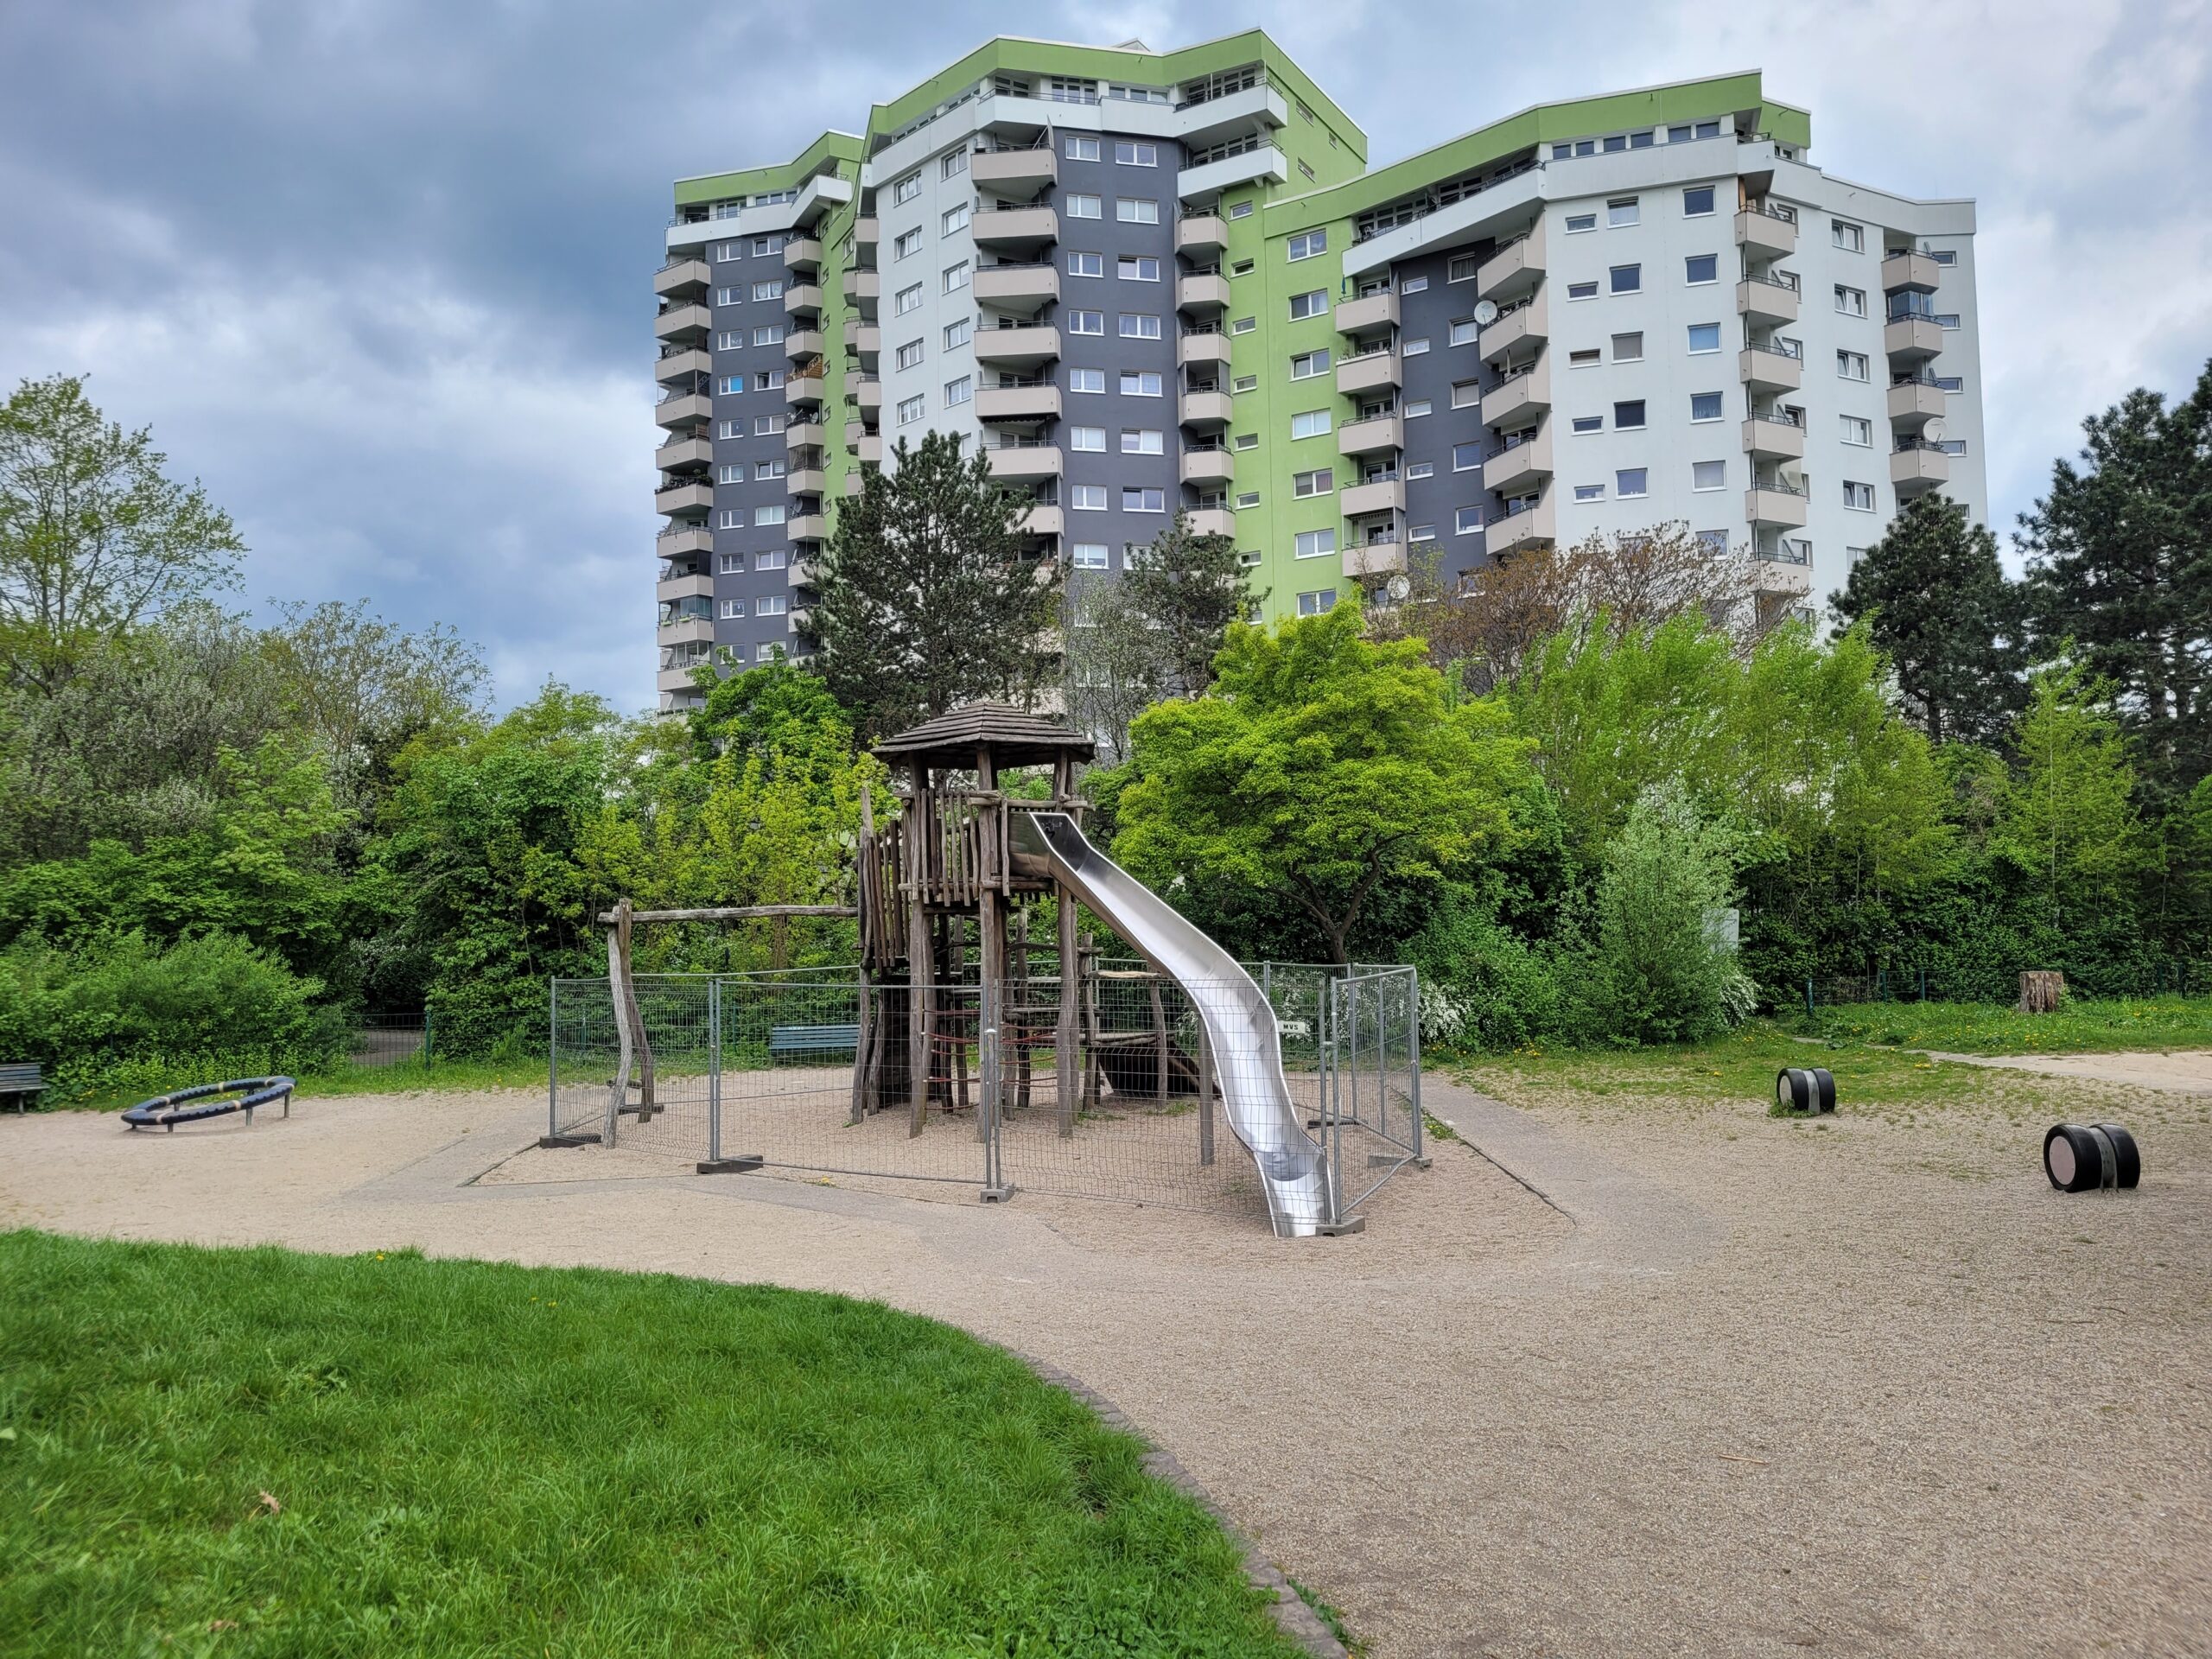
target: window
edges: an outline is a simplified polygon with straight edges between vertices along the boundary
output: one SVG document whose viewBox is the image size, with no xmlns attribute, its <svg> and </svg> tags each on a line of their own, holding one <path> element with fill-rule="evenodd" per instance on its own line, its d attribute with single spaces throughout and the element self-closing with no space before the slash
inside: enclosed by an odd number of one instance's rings
<svg viewBox="0 0 2212 1659">
<path fill-rule="evenodd" d="M 1433 542 L 1435 538 L 1435 529 L 1433 524 L 1415 524 L 1409 527 L 1408 540 L 1415 543 Z"/>
<path fill-rule="evenodd" d="M 1610 291 L 1615 295 L 1641 291 L 1640 264 L 1610 267 Z"/>
<path fill-rule="evenodd" d="M 1618 498 L 1625 499 L 1641 498 L 1648 494 L 1648 470 L 1644 468 L 1631 468 L 1617 471 L 1615 483 L 1615 493 Z"/>
<path fill-rule="evenodd" d="M 772 279 L 754 283 L 752 286 L 752 299 L 756 302 L 770 301 L 782 297 L 784 291 L 784 282 L 780 279 Z"/>
<path fill-rule="evenodd" d="M 1872 426 L 1870 419 L 1842 414 L 1840 418 L 1841 441 L 1847 444 L 1864 447 L 1871 446 L 1872 442 Z"/>
<path fill-rule="evenodd" d="M 1433 463 L 1429 461 L 1407 462 L 1404 467 L 1404 475 L 1408 480 L 1426 479 L 1433 476 L 1434 470 Z"/>
<path fill-rule="evenodd" d="M 1682 193 L 1682 211 L 1685 217 L 1711 216 L 1715 211 L 1715 192 L 1713 186 L 1706 186 L 1686 188 Z"/>
<path fill-rule="evenodd" d="M 715 303 L 719 306 L 726 306 L 741 303 L 744 299 L 744 289 L 741 287 L 732 286 L 719 288 L 715 290 Z"/>
<path fill-rule="evenodd" d="M 1118 141 L 1114 145 L 1114 159 L 1117 164 L 1155 167 L 1158 163 L 1157 146 L 1154 143 Z"/>
<path fill-rule="evenodd" d="M 1963 391 L 1963 376 L 1937 376 L 1935 380 L 1939 388 L 1947 393 L 1959 393 Z"/>
<path fill-rule="evenodd" d="M 724 619 L 741 619 L 745 615 L 744 603 L 741 599 L 726 598 L 720 601 L 720 616 Z"/>
<path fill-rule="evenodd" d="M 734 261 L 742 256 L 735 244 L 721 244 L 716 245 L 714 252 L 717 263 Z"/>
<path fill-rule="evenodd" d="M 723 420 L 717 423 L 716 435 L 717 439 L 734 439 L 744 435 L 744 423 L 741 420 Z"/>
<path fill-rule="evenodd" d="M 1484 527 L 1484 510 L 1478 505 L 1465 505 L 1456 508 L 1454 517 L 1454 533 L 1460 535 L 1478 533 Z"/>
<path fill-rule="evenodd" d="M 786 476 L 786 461 L 783 460 L 764 460 L 755 463 L 754 474 L 755 480 L 763 481 L 771 480 Z"/>
<path fill-rule="evenodd" d="M 1332 429 L 1332 417 L 1330 410 L 1319 410 L 1293 414 L 1290 435 L 1294 441 L 1327 434 Z"/>
<path fill-rule="evenodd" d="M 1232 220 L 1240 219 L 1250 216 L 1255 210 L 1255 202 L 1249 199 L 1231 205 L 1228 212 L 1228 218 Z"/>
<path fill-rule="evenodd" d="M 1433 406 L 1431 399 L 1409 400 L 1403 407 L 1404 418 L 1410 419 L 1427 417 L 1432 413 Z"/>
<path fill-rule="evenodd" d="M 925 399 L 918 395 L 900 401 L 896 407 L 896 423 L 902 426 L 922 419 L 925 413 Z"/>
<path fill-rule="evenodd" d="M 969 403 L 972 397 L 972 377 L 963 376 L 944 384 L 944 405 L 949 408 Z"/>
<path fill-rule="evenodd" d="M 754 615 L 761 617 L 787 614 L 788 600 L 786 595 L 770 595 L 756 599 L 754 605 Z M 762 647 L 764 655 L 766 648 Z"/>
<path fill-rule="evenodd" d="M 901 371 L 912 368 L 923 361 L 925 353 L 924 341 L 918 339 L 898 346 L 895 354 L 895 368 Z"/>
<path fill-rule="evenodd" d="M 779 323 L 757 326 L 752 332 L 752 343 L 756 346 L 774 345 L 781 341 L 785 335 L 785 326 Z"/>
<path fill-rule="evenodd" d="M 785 431 L 788 418 L 785 414 L 765 414 L 753 418 L 753 435 L 768 435 Z"/>
<path fill-rule="evenodd" d="M 1336 601 L 1336 591 L 1332 588 L 1300 593 L 1296 596 L 1297 614 L 1300 617 L 1313 617 L 1325 613 L 1333 607 Z"/>
<path fill-rule="evenodd" d="M 1597 220 L 1595 213 L 1567 215 L 1563 226 L 1567 233 L 1574 234 L 1594 231 Z"/>
<path fill-rule="evenodd" d="M 950 151 L 940 159 L 940 179 L 950 179 L 964 174 L 969 170 L 968 152 L 963 147 Z"/>
<path fill-rule="evenodd" d="M 1293 493 L 1294 498 L 1305 498 L 1330 493 L 1333 488 L 1333 468 L 1322 468 L 1293 474 Z"/>
<path fill-rule="evenodd" d="M 1239 511 L 1258 507 L 1261 500 L 1260 492 L 1245 492 L 1239 493 L 1236 499 L 1236 507 Z M 1256 555 L 1248 556 L 1246 563 L 1256 562 Z"/>
<path fill-rule="evenodd" d="M 1479 381 L 1471 379 L 1452 384 L 1450 405 L 1454 409 L 1478 406 L 1480 402 Z"/>
<path fill-rule="evenodd" d="M 1290 296 L 1288 302 L 1290 321 L 1298 321 L 1325 315 L 1328 309 L 1326 290 L 1313 290 Z"/>
<path fill-rule="evenodd" d="M 1571 423 L 1571 431 L 1575 434 L 1590 434 L 1603 430 L 1603 416 L 1584 416 L 1573 417 Z"/>
<path fill-rule="evenodd" d="M 1832 238 L 1834 247 L 1853 252 L 1864 252 L 1864 230 L 1860 225 L 1834 219 L 1832 222 Z"/>
<path fill-rule="evenodd" d="M 969 221 L 970 208 L 965 204 L 959 204 L 944 211 L 940 217 L 940 236 L 954 234 L 966 227 Z"/>
<path fill-rule="evenodd" d="M 1961 327 L 1960 314 L 1936 314 L 1934 319 L 1940 327 L 1946 330 L 1955 330 Z"/>
<path fill-rule="evenodd" d="M 744 346 L 744 335 L 741 329 L 719 332 L 715 337 L 715 349 L 724 351 L 740 349 Z"/>
<path fill-rule="evenodd" d="M 1453 346 L 1477 342 L 1478 332 L 1478 326 L 1471 317 L 1453 320 L 1449 324 L 1449 344 Z"/>
<path fill-rule="evenodd" d="M 1117 276 L 1122 279 L 1150 282 L 1160 281 L 1160 260 L 1154 256 L 1121 256 L 1117 261 Z"/>
<path fill-rule="evenodd" d="M 1147 339 L 1156 340 L 1161 338 L 1161 318 L 1155 315 L 1123 313 L 1118 316 L 1118 331 L 1120 337 L 1127 339 Z"/>
<path fill-rule="evenodd" d="M 1400 293 L 1408 295 L 1427 291 L 1429 285 L 1429 278 L 1426 274 L 1405 277 L 1400 284 Z"/>
<path fill-rule="evenodd" d="M 1613 426 L 1616 430 L 1638 429 L 1646 426 L 1646 406 L 1643 399 L 1615 401 L 1612 411 Z"/>
<path fill-rule="evenodd" d="M 1124 512 L 1165 512 L 1164 490 L 1159 488 L 1124 487 L 1122 492 L 1122 507 Z"/>
<path fill-rule="evenodd" d="M 1071 545 L 1071 563 L 1075 569 L 1103 570 L 1109 567 L 1107 544 L 1077 543 Z"/>
<path fill-rule="evenodd" d="M 1719 421 L 1723 418 L 1722 392 L 1714 391 L 1691 394 L 1690 420 L 1694 423 Z"/>
<path fill-rule="evenodd" d="M 724 509 L 718 514 L 717 527 L 722 529 L 738 529 L 743 526 L 743 516 L 741 509 Z"/>
<path fill-rule="evenodd" d="M 785 505 L 780 504 L 756 505 L 753 512 L 753 523 L 757 527 L 780 524 L 785 523 L 786 511 Z"/>
<path fill-rule="evenodd" d="M 1066 270 L 1069 276 L 1077 277 L 1103 277 L 1103 255 L 1096 252 L 1069 251 L 1066 256 Z"/>
<path fill-rule="evenodd" d="M 1326 348 L 1293 356 L 1290 365 L 1290 378 L 1294 380 L 1319 376 L 1327 372 L 1331 365 L 1331 353 Z"/>
<path fill-rule="evenodd" d="M 1595 484 L 1578 485 L 1573 487 L 1573 499 L 1579 502 L 1603 500 L 1605 493 L 1605 487 L 1602 483 Z"/>
<path fill-rule="evenodd" d="M 899 234 L 894 238 L 893 251 L 895 260 L 901 260 L 918 251 L 922 240 L 922 230 L 918 226 Z"/>
<path fill-rule="evenodd" d="M 923 302 L 923 287 L 919 283 L 897 291 L 894 296 L 894 315 L 907 314 L 919 308 Z"/>
<path fill-rule="evenodd" d="M 1097 219 L 1103 218 L 1103 198 L 1096 194 L 1068 194 L 1064 200 L 1065 215 L 1071 219 Z"/>
<path fill-rule="evenodd" d="M 1870 484 L 1847 480 L 1843 482 L 1844 503 L 1847 508 L 1863 511 L 1874 511 L 1876 505 L 1874 486 Z"/>
<path fill-rule="evenodd" d="M 1582 348 L 1569 351 L 1570 369 L 1596 366 L 1601 362 L 1601 353 L 1598 348 Z"/>
<path fill-rule="evenodd" d="M 1454 471 L 1478 470 L 1484 463 L 1483 444 L 1478 441 L 1454 444 L 1452 451 L 1452 467 Z"/>
<path fill-rule="evenodd" d="M 1322 254 L 1326 251 L 1326 232 L 1325 229 L 1293 235 L 1288 240 L 1288 259 L 1293 263 Z"/>
<path fill-rule="evenodd" d="M 745 569 L 745 555 L 736 552 L 726 552 L 716 555 L 716 573 L 720 575 L 742 574 Z"/>
<path fill-rule="evenodd" d="M 897 181 L 893 187 L 893 200 L 894 206 L 902 204 L 912 199 L 918 194 L 921 186 L 920 174 L 917 171 Z"/>
<path fill-rule="evenodd" d="M 785 386 L 786 371 L 779 368 L 755 372 L 753 388 L 758 391 L 778 390 Z"/>
<path fill-rule="evenodd" d="M 1937 265 L 1943 267 L 1950 267 L 1955 264 L 1958 253 L 1954 250 L 1930 250 L 1929 256 Z"/>
<path fill-rule="evenodd" d="M 1070 506 L 1076 511 L 1106 511 L 1108 506 L 1108 491 L 1104 485 L 1077 485 L 1069 486 Z"/>
<path fill-rule="evenodd" d="M 1100 141 L 1097 137 L 1069 134 L 1065 137 L 1064 153 L 1069 160 L 1096 162 L 1100 159 Z"/>
<path fill-rule="evenodd" d="M 1569 283 L 1567 287 L 1567 295 L 1570 301 L 1594 299 L 1598 293 L 1598 283 L 1592 280 Z"/>
<path fill-rule="evenodd" d="M 1607 206 L 1607 222 L 1609 227 L 1632 226 L 1639 223 L 1640 211 L 1639 197 L 1629 197 L 1609 200 Z"/>
<path fill-rule="evenodd" d="M 1695 532 L 1695 540 L 1709 552 L 1716 554 L 1726 554 L 1728 548 L 1728 532 L 1724 530 L 1707 530 Z"/>
<path fill-rule="evenodd" d="M 1726 461 L 1694 461 L 1692 467 L 1692 492 L 1718 491 L 1726 488 Z"/>
<path fill-rule="evenodd" d="M 1260 442 L 1259 435 L 1255 433 L 1244 433 L 1236 435 L 1232 439 L 1232 448 L 1242 451 L 1248 451 L 1255 448 Z"/>
<path fill-rule="evenodd" d="M 969 286 L 970 268 L 969 262 L 963 260 L 947 269 L 942 273 L 942 291 L 947 293 L 956 292 Z"/>
<path fill-rule="evenodd" d="M 1231 264 L 1230 273 L 1232 278 L 1243 276 L 1251 273 L 1255 267 L 1255 262 L 1251 259 L 1246 258 L 1236 261 Z"/>
<path fill-rule="evenodd" d="M 1145 429 L 1122 429 L 1120 434 L 1120 449 L 1122 454 L 1147 454 L 1156 455 L 1164 454 L 1164 434 L 1161 430 Z"/>
<path fill-rule="evenodd" d="M 1102 368 L 1070 368 L 1069 372 L 1069 389 L 1071 392 L 1103 394 L 1105 390 L 1105 371 Z"/>
<path fill-rule="evenodd" d="M 1160 221 L 1160 207 L 1155 199 L 1116 198 L 1116 218 L 1119 222 L 1157 225 Z"/>
<path fill-rule="evenodd" d="M 1306 558 L 1333 554 L 1336 550 L 1335 531 L 1332 528 L 1297 532 L 1294 537 L 1294 554 L 1296 558 Z"/>
<path fill-rule="evenodd" d="M 1866 354 L 1841 350 L 1836 353 L 1837 372 L 1840 378 L 1864 383 L 1869 379 L 1868 359 Z"/>
<path fill-rule="evenodd" d="M 1643 337 L 1642 332 L 1615 334 L 1611 338 L 1612 359 L 1617 363 L 1637 362 L 1642 360 L 1643 356 Z"/>
<path fill-rule="evenodd" d="M 1401 348 L 1401 356 L 1408 358 L 1427 353 L 1431 348 L 1431 340 L 1427 336 L 1403 340 Z"/>
<path fill-rule="evenodd" d="M 1447 283 L 1456 283 L 1472 280 L 1478 276 L 1480 262 L 1474 255 L 1459 255 L 1451 258 L 1447 266 Z"/>
<path fill-rule="evenodd" d="M 724 464 L 717 469 L 717 482 L 722 484 L 734 484 L 744 482 L 746 476 L 746 470 L 742 462 Z"/>
<path fill-rule="evenodd" d="M 1717 322 L 1688 325 L 1687 332 L 1688 354 L 1706 354 L 1718 353 L 1721 350 L 1720 325 Z"/>
<path fill-rule="evenodd" d="M 790 238 L 786 232 L 777 232 L 753 238 L 752 251 L 754 257 L 766 257 L 782 251 Z M 782 200 L 796 200 L 796 191 Z"/>
<path fill-rule="evenodd" d="M 1070 427 L 1070 447 L 1072 451 L 1104 453 L 1106 448 L 1106 433 L 1103 428 L 1077 425 Z"/>
<path fill-rule="evenodd" d="M 1717 279 L 1717 255 L 1703 254 L 1685 257 L 1686 283 L 1691 285 L 1699 285 L 1714 283 Z"/>
<path fill-rule="evenodd" d="M 786 554 L 785 550 L 777 549 L 757 552 L 753 556 L 753 568 L 758 571 L 786 569 Z"/>
<path fill-rule="evenodd" d="M 1253 317 L 1247 317 L 1233 321 L 1230 331 L 1233 334 L 1241 334 L 1251 332 L 1256 327 L 1256 319 Z"/>
<path fill-rule="evenodd" d="M 1161 373 L 1155 371 L 1122 371 L 1119 377 L 1119 390 L 1122 395 L 1154 397 L 1162 396 L 1163 385 Z"/>
<path fill-rule="evenodd" d="M 1656 132 L 1650 129 L 1630 134 L 1630 148 L 1634 149 L 1652 148 L 1656 142 Z"/>
<path fill-rule="evenodd" d="M 945 325 L 943 330 L 943 344 L 945 350 L 950 351 L 966 345 L 969 340 L 972 319 L 963 318 Z"/>
<path fill-rule="evenodd" d="M 1071 334 L 1103 336 L 1103 311 L 1078 309 L 1068 314 L 1069 329 Z"/>
</svg>

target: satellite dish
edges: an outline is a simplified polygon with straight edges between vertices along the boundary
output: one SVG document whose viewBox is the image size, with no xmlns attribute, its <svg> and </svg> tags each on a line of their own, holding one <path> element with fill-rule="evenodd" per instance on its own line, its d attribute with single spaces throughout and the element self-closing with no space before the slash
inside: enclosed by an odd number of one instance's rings
<svg viewBox="0 0 2212 1659">
<path fill-rule="evenodd" d="M 1496 320 L 1498 315 L 1498 308 L 1493 301 L 1485 299 L 1479 302 L 1474 308 L 1473 316 L 1478 327 L 1487 327 Z"/>
<path fill-rule="evenodd" d="M 1394 602 L 1402 602 L 1410 596 L 1411 584 L 1407 575 L 1402 573 L 1392 575 L 1386 585 L 1386 592 Z"/>
</svg>

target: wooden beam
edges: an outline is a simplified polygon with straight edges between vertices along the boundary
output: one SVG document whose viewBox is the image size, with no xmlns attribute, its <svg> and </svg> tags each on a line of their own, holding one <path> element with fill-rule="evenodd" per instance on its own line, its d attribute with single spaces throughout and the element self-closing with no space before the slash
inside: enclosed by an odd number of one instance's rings
<svg viewBox="0 0 2212 1659">
<path fill-rule="evenodd" d="M 631 922 L 730 921 L 779 917 L 856 917 L 859 912 L 856 906 L 822 905 L 772 905 L 760 906 L 631 912 Z M 616 921 L 615 912 L 601 913 L 600 922 L 611 925 Z"/>
</svg>

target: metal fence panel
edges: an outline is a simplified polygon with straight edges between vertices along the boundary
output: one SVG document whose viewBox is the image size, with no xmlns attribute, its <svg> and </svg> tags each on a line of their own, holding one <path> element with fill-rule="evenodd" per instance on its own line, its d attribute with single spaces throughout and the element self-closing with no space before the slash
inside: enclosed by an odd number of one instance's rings
<svg viewBox="0 0 2212 1659">
<path fill-rule="evenodd" d="M 1417 970 L 1403 967 L 1359 970 L 1330 982 L 1329 1030 L 1325 1065 L 1328 1079 L 1326 1126 L 1339 1220 L 1354 1214 L 1391 1175 L 1425 1157 L 1420 1091 L 1419 997 Z"/>
</svg>

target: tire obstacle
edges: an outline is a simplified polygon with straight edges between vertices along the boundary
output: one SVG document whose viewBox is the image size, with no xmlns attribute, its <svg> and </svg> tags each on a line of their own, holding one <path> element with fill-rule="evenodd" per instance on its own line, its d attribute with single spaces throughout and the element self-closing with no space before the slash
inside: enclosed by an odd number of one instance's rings
<svg viewBox="0 0 2212 1659">
<path fill-rule="evenodd" d="M 1825 1068 L 1783 1068 L 1777 1074 L 1776 1094 L 1777 1104 L 1783 1111 L 1794 1115 L 1828 1115 L 1835 1111 L 1835 1092 L 1833 1075 Z"/>
<path fill-rule="evenodd" d="M 281 1100 L 286 1119 L 296 1084 L 292 1077 L 279 1076 L 232 1080 L 195 1086 L 141 1102 L 122 1113 L 124 1123 L 131 1130 L 157 1127 L 171 1133 L 177 1125 L 243 1110 L 251 1124 L 255 1109 Z"/>
<path fill-rule="evenodd" d="M 2054 1190 L 2068 1192 L 2113 1189 L 2133 1189 L 2139 1185 L 2141 1166 L 2139 1149 L 2130 1132 L 2117 1124 L 2079 1125 L 2059 1122 L 2048 1130 L 2043 1147 L 2045 1173 Z"/>
</svg>

